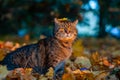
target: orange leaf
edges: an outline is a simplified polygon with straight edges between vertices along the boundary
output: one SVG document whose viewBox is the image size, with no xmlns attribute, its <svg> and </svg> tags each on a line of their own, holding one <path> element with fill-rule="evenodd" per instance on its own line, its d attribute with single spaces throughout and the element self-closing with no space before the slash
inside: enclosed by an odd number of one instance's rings
<svg viewBox="0 0 120 80">
<path fill-rule="evenodd" d="M 75 80 L 74 76 L 70 73 L 66 73 L 62 76 L 62 80 Z"/>
<path fill-rule="evenodd" d="M 109 67 L 110 65 L 111 67 L 111 63 L 109 63 L 109 61 L 105 58 L 103 58 L 103 63 L 104 65 Z"/>
</svg>

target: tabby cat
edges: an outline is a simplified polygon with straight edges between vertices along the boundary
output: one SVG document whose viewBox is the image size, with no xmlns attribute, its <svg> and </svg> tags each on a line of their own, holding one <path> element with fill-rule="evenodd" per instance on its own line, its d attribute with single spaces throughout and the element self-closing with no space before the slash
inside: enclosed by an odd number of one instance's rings
<svg viewBox="0 0 120 80">
<path fill-rule="evenodd" d="M 67 20 L 63 20 L 55 18 L 54 20 L 55 24 L 55 26 L 53 32 L 53 37 L 49 38 L 47 38 L 40 40 L 35 44 L 31 44 L 26 46 L 24 46 L 12 52 L 7 55 L 6 56 L 2 62 L 0 62 L 0 64 L 5 65 L 7 65 L 7 69 L 9 70 L 13 70 L 13 69 L 21 67 L 26 68 L 33 68 L 34 71 L 39 73 L 41 74 L 45 74 L 47 71 L 49 67 L 53 67 L 55 69 L 55 73 L 56 75 L 58 70 L 62 68 L 64 64 L 64 61 L 70 57 L 72 52 L 72 44 L 75 39 L 77 35 L 77 32 L 76 25 L 78 22 L 78 20 L 72 21 L 74 22 Z"/>
</svg>

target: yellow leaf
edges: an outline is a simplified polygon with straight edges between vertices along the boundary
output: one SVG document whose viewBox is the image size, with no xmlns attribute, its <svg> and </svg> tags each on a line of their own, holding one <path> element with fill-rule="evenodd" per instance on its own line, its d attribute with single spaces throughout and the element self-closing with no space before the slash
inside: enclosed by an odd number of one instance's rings
<svg viewBox="0 0 120 80">
<path fill-rule="evenodd" d="M 25 68 L 25 73 L 27 74 L 31 74 L 32 72 L 32 68 Z"/>
<path fill-rule="evenodd" d="M 53 77 L 54 73 L 54 71 L 52 67 L 50 67 L 48 73 L 47 71 L 46 76 L 51 77 Z"/>
<path fill-rule="evenodd" d="M 73 70 L 73 74 L 82 74 L 82 72 L 78 69 L 74 71 Z"/>
<path fill-rule="evenodd" d="M 82 56 L 86 55 L 84 53 L 84 48 L 82 40 L 78 39 L 80 40 L 75 41 L 75 43 L 73 45 L 73 54 L 71 54 L 75 57 Z"/>
<path fill-rule="evenodd" d="M 62 18 L 57 20 L 64 21 L 69 20 L 66 18 Z"/>
</svg>

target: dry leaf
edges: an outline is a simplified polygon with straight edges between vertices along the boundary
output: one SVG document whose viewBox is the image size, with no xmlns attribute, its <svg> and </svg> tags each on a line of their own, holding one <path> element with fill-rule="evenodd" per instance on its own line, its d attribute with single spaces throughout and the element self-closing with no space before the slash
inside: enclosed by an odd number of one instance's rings
<svg viewBox="0 0 120 80">
<path fill-rule="evenodd" d="M 4 47 L 4 44 L 1 40 L 0 43 L 0 49 Z"/>
<path fill-rule="evenodd" d="M 112 65 L 107 59 L 107 58 L 104 57 L 102 60 L 103 60 L 103 65 L 108 66 L 108 67 Z"/>
<path fill-rule="evenodd" d="M 62 80 L 75 80 L 75 77 L 70 73 L 66 73 L 62 76 Z"/>
<path fill-rule="evenodd" d="M 0 60 L 1 62 L 4 58 L 6 54 L 5 51 L 6 50 L 0 49 L 0 50 Z"/>
<path fill-rule="evenodd" d="M 50 80 L 48 78 L 43 75 L 41 75 L 39 79 L 40 80 Z"/>
<path fill-rule="evenodd" d="M 75 79 L 76 80 L 94 80 L 94 76 L 91 72 L 87 70 L 81 71 L 78 69 L 74 71 L 73 72 Z"/>
<path fill-rule="evenodd" d="M 4 43 L 4 47 L 10 49 L 13 47 L 13 42 L 8 41 Z"/>
<path fill-rule="evenodd" d="M 15 43 L 15 47 L 14 45 L 11 50 L 13 51 L 20 47 L 20 44 L 19 43 Z"/>
<path fill-rule="evenodd" d="M 83 73 L 78 69 L 74 71 L 71 72 L 74 74 L 85 74 Z"/>
<path fill-rule="evenodd" d="M 100 56 L 98 52 L 96 52 L 92 54 L 90 60 L 91 58 L 93 63 L 98 62 L 99 62 L 100 58 Z"/>
<path fill-rule="evenodd" d="M 51 66 L 48 71 L 45 75 L 48 77 L 51 77 L 51 79 L 54 75 L 54 70 Z"/>
<path fill-rule="evenodd" d="M 6 80 L 11 80 L 15 79 L 20 80 L 33 80 L 34 78 L 31 74 L 32 69 L 30 68 L 25 68 L 27 69 L 21 68 L 17 68 L 13 70 L 9 72 L 9 73 L 6 78 Z"/>
<path fill-rule="evenodd" d="M 103 72 L 99 74 L 95 77 L 95 80 L 106 80 L 106 76 L 108 76 L 108 72 Z"/>
<path fill-rule="evenodd" d="M 1 80 L 6 77 L 9 72 L 6 67 L 7 66 L 4 66 L 0 65 L 0 80 Z"/>
<path fill-rule="evenodd" d="M 75 61 L 73 62 L 80 65 L 83 67 L 90 68 L 91 67 L 91 63 L 89 59 L 86 57 L 80 56 L 82 57 L 77 57 Z"/>
</svg>

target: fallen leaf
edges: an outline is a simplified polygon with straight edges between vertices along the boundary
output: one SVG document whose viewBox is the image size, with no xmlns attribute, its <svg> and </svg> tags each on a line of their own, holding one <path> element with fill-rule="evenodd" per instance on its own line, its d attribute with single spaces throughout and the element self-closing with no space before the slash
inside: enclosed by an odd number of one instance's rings
<svg viewBox="0 0 120 80">
<path fill-rule="evenodd" d="M 103 65 L 108 66 L 108 67 L 112 65 L 107 59 L 108 58 L 103 57 L 105 58 L 102 59 Z"/>
<path fill-rule="evenodd" d="M 0 50 L 0 60 L 1 62 L 4 58 L 6 54 L 5 50 L 1 49 Z"/>
<path fill-rule="evenodd" d="M 74 62 L 74 63 L 79 64 L 83 67 L 90 68 L 92 66 L 90 61 L 89 58 L 81 56 L 82 57 L 77 57 L 75 61 Z"/>
<path fill-rule="evenodd" d="M 9 72 L 6 67 L 7 66 L 4 66 L 0 65 L 0 80 L 4 79 L 7 75 Z"/>
<path fill-rule="evenodd" d="M 106 76 L 108 76 L 108 72 L 103 72 L 99 74 L 95 77 L 95 80 L 106 80 Z"/>
<path fill-rule="evenodd" d="M 62 80 L 75 80 L 75 77 L 70 73 L 66 73 L 62 76 Z"/>
<path fill-rule="evenodd" d="M 54 70 L 51 66 L 48 71 L 45 75 L 48 77 L 51 77 L 51 79 L 54 75 Z"/>
</svg>

